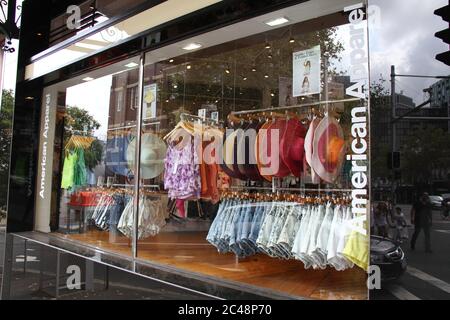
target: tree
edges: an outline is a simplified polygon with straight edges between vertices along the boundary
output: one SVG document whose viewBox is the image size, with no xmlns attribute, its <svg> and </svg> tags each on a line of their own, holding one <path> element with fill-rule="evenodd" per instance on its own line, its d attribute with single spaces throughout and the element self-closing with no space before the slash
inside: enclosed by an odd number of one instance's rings
<svg viewBox="0 0 450 320">
<path fill-rule="evenodd" d="M 82 134 L 93 135 L 94 131 L 99 129 L 101 125 L 94 118 L 87 110 L 74 106 L 66 106 L 65 132 L 66 130 L 65 141 L 66 141 L 74 134 Z M 89 149 L 85 150 L 85 155 L 84 153 L 86 167 L 92 171 L 100 162 L 102 158 L 103 150 L 103 146 L 101 142 L 97 140 L 94 140 Z"/>
<path fill-rule="evenodd" d="M 66 132 L 85 132 L 88 134 L 92 134 L 96 130 L 100 129 L 100 123 L 91 116 L 88 111 L 78 107 L 74 106 L 66 106 L 66 117 L 65 126 Z"/>
<path fill-rule="evenodd" d="M 434 169 L 450 169 L 450 135 L 441 129 L 428 129 L 415 130 L 410 136 L 405 145 L 402 146 L 403 164 L 403 171 L 408 173 L 408 178 L 413 184 L 425 183 L 425 184 L 429 183 Z"/>
<path fill-rule="evenodd" d="M 0 216 L 0 222 L 6 215 L 7 191 L 8 185 L 10 157 L 10 152 L 12 133 L 12 125 L 14 105 L 14 94 L 12 90 L 3 90 L 2 95 L 2 102 L 0 112 Z"/>
</svg>

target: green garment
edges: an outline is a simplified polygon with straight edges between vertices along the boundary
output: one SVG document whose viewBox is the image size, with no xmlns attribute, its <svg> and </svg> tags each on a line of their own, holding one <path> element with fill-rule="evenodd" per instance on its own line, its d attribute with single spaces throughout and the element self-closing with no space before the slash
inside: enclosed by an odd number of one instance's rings
<svg viewBox="0 0 450 320">
<path fill-rule="evenodd" d="M 69 189 L 73 187 L 74 185 L 74 179 L 75 165 L 77 161 L 77 153 L 75 152 L 69 152 L 66 157 L 64 161 L 61 186 L 62 189 Z"/>
<path fill-rule="evenodd" d="M 79 187 L 79 186 L 83 186 L 87 184 L 87 171 L 85 163 L 84 150 L 82 149 L 78 149 L 77 152 L 77 159 L 75 163 L 74 172 L 74 186 Z"/>
</svg>

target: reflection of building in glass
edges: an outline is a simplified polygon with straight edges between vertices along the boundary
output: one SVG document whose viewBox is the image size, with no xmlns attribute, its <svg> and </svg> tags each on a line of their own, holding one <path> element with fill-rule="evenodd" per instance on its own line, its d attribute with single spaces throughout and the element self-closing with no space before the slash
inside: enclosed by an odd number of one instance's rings
<svg viewBox="0 0 450 320">
<path fill-rule="evenodd" d="M 445 116 L 450 117 L 450 79 L 445 79 L 435 83 L 431 87 L 431 107 L 441 109 L 441 113 L 443 114 L 446 112 Z M 448 123 L 448 131 L 450 134 L 450 120 Z"/>
</svg>

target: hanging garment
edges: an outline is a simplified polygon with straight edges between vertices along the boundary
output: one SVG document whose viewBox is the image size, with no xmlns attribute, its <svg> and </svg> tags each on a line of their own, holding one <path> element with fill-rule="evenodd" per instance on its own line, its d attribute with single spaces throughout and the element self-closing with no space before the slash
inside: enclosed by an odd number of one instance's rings
<svg viewBox="0 0 450 320">
<path fill-rule="evenodd" d="M 201 194 L 201 177 L 200 172 L 199 159 L 194 147 L 193 141 L 184 141 L 176 145 L 169 143 L 165 160 L 164 185 L 166 190 L 168 190 L 169 198 L 174 199 L 199 199 Z"/>
<path fill-rule="evenodd" d="M 74 185 L 74 176 L 75 168 L 77 160 L 77 153 L 75 152 L 69 152 L 65 158 L 64 163 L 62 175 L 61 188 L 64 189 L 71 189 Z"/>
<path fill-rule="evenodd" d="M 87 169 L 85 163 L 84 150 L 80 148 L 76 150 L 77 156 L 77 157 L 74 168 L 74 186 L 76 187 L 85 186 L 87 183 Z"/>
<path fill-rule="evenodd" d="M 163 206 L 163 200 L 159 197 L 141 197 L 139 201 L 138 233 L 138 239 L 144 239 L 159 234 L 164 226 L 166 225 L 167 213 L 167 208 Z M 117 227 L 118 230 L 127 237 L 132 238 L 133 234 L 134 218 L 133 211 L 134 213 L 134 203 L 130 198 L 119 220 Z"/>
</svg>

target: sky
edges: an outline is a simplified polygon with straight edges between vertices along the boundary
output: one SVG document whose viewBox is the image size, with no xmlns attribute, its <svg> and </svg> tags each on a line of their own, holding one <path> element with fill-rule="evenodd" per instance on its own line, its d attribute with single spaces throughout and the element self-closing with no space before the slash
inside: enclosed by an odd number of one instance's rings
<svg viewBox="0 0 450 320">
<path fill-rule="evenodd" d="M 450 75 L 450 68 L 435 59 L 436 54 L 449 50 L 449 46 L 434 36 L 435 32 L 448 28 L 448 24 L 443 21 L 439 16 L 433 15 L 435 10 L 448 4 L 448 0 L 371 0 L 369 4 L 377 6 L 381 9 L 379 19 L 370 22 L 370 47 L 371 81 L 379 79 L 381 74 L 385 80 L 390 80 L 390 65 L 396 65 L 396 74 L 439 75 Z M 432 79 L 428 80 L 409 78 L 398 78 L 396 82 L 397 93 L 403 90 L 405 94 L 413 98 L 417 105 L 424 100 L 423 89 L 428 87 L 437 80 Z"/>
</svg>

